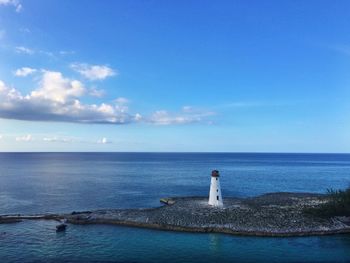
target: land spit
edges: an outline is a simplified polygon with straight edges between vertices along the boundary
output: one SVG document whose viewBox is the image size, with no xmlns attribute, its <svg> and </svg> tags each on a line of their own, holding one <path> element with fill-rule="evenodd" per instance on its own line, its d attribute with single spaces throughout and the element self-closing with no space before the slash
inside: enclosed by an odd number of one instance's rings
<svg viewBox="0 0 350 263">
<path fill-rule="evenodd" d="M 264 236 L 296 236 L 323 235 L 345 233 L 350 233 L 350 219 L 345 217 L 323 218 L 303 213 L 304 208 L 310 208 L 319 206 L 327 201 L 327 195 L 303 193 L 271 193 L 251 198 L 224 198 L 224 207 L 220 208 L 209 206 L 207 197 L 178 197 L 161 199 L 165 205 L 156 208 L 138 209 L 108 209 L 92 211 L 74 212 L 67 214 L 21 215 L 6 215 L 0 216 L 0 223 L 8 223 L 31 219 L 42 219 L 57 220 L 66 219 L 69 224 L 110 224 L 132 226 L 166 230 L 196 232 L 214 232 L 241 235 Z"/>
</svg>

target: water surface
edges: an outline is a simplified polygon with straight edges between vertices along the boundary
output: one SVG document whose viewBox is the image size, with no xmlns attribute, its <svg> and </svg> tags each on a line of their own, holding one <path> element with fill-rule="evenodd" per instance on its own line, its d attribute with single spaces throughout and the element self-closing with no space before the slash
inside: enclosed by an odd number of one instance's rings
<svg viewBox="0 0 350 263">
<path fill-rule="evenodd" d="M 0 214 L 21 213 L 69 212 L 73 211 L 106 208 L 130 208 L 158 206 L 160 197 L 172 196 L 207 195 L 209 190 L 210 170 L 215 169 L 220 170 L 223 197 L 228 196 L 248 197 L 269 192 L 283 191 L 324 193 L 327 188 L 344 188 L 350 184 L 350 155 L 342 154 L 313 154 L 185 153 L 0 153 Z M 238 237 L 220 234 L 199 234 L 170 232 L 115 226 L 69 226 L 66 233 L 55 234 L 55 222 L 47 221 L 27 221 L 19 224 L 0 225 L 0 262 L 102 262 L 181 262 L 185 261 L 200 262 L 214 261 L 277 262 L 283 261 L 292 262 L 306 261 L 311 262 L 350 262 L 350 235 L 294 238 L 270 238 Z"/>
</svg>

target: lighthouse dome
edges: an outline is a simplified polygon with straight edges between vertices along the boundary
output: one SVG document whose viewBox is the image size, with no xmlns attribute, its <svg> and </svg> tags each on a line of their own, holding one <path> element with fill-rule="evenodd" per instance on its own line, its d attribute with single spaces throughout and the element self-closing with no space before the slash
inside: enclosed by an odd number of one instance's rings
<svg viewBox="0 0 350 263">
<path fill-rule="evenodd" d="M 219 176 L 219 171 L 217 170 L 213 170 L 211 174 L 212 177 L 219 177 L 220 175 Z"/>
</svg>

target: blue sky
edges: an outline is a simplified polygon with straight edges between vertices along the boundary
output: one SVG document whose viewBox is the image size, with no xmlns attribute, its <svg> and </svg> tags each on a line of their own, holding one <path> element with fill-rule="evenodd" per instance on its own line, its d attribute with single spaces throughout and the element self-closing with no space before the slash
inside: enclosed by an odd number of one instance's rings
<svg viewBox="0 0 350 263">
<path fill-rule="evenodd" d="M 0 151 L 187 151 L 264 152 L 350 152 L 350 100 L 350 2 L 344 1 L 62 1 L 0 0 Z"/>
</svg>

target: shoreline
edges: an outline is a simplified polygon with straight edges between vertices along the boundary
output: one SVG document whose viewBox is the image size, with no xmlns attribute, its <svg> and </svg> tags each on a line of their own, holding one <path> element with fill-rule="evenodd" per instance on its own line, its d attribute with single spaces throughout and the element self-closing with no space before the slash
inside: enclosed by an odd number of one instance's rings
<svg viewBox="0 0 350 263">
<path fill-rule="evenodd" d="M 316 207 L 327 201 L 326 195 L 305 193 L 270 193 L 255 197 L 247 198 L 224 198 L 224 208 L 211 207 L 207 203 L 207 197 L 177 197 L 160 199 L 165 205 L 154 208 L 136 209 L 108 209 L 92 211 L 74 212 L 68 214 L 6 215 L 0 216 L 0 223 L 16 223 L 22 220 L 58 220 L 67 219 L 67 223 L 74 224 L 101 224 L 118 225 L 172 231 L 209 233 L 220 233 L 243 236 L 287 237 L 343 234 L 350 233 L 350 219 L 342 217 L 322 218 L 303 214 L 304 208 Z"/>
</svg>

